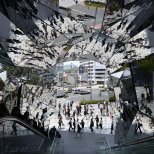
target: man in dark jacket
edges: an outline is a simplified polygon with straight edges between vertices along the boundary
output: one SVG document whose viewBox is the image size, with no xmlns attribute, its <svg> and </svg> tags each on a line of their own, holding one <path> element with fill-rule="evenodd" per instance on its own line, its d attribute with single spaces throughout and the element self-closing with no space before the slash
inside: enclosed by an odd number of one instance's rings
<svg viewBox="0 0 154 154">
<path fill-rule="evenodd" d="M 91 132 L 93 132 L 93 128 L 94 124 L 93 119 L 91 119 L 90 126 Z"/>
</svg>

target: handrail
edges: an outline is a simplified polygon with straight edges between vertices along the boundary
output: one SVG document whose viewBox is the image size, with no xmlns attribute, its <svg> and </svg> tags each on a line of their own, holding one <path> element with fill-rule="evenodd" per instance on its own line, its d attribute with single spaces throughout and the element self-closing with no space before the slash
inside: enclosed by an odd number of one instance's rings
<svg viewBox="0 0 154 154">
<path fill-rule="evenodd" d="M 154 136 L 151 136 L 149 137 L 135 141 L 123 144 L 116 146 L 112 147 L 104 149 L 106 150 L 110 150 L 110 148 L 111 148 L 111 151 L 113 149 L 126 147 L 129 146 L 137 144 L 144 143 L 144 142 L 154 140 Z"/>
<path fill-rule="evenodd" d="M 7 116 L 3 117 L 0 117 L 0 122 L 10 121 L 14 121 L 29 129 L 36 134 L 40 136 L 45 139 L 49 140 L 49 138 L 39 131 L 26 122 L 22 120 L 19 118 L 11 116 Z"/>
<path fill-rule="evenodd" d="M 52 151 L 52 154 L 53 154 L 54 150 L 53 152 L 54 148 L 53 150 L 55 143 L 55 141 L 56 137 L 54 137 L 52 144 L 52 146 L 51 146 L 49 151 Z"/>
<path fill-rule="evenodd" d="M 39 146 L 37 150 L 38 151 L 39 151 L 44 141 L 44 139 L 42 139 L 42 141 Z"/>
</svg>

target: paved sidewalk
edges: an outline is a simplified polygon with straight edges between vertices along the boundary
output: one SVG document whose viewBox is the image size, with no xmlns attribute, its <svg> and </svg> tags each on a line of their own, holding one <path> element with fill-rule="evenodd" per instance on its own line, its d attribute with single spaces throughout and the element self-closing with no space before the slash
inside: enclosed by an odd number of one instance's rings
<svg viewBox="0 0 154 154">
<path fill-rule="evenodd" d="M 96 143 L 98 139 L 99 138 L 104 136 L 106 137 L 108 142 L 110 146 L 114 146 L 114 135 L 105 135 L 93 133 L 83 133 L 82 132 L 81 137 L 76 138 L 76 133 L 71 132 L 61 131 L 60 134 L 61 132 L 63 142 L 63 146 L 64 152 L 63 154 L 94 154 L 96 153 L 96 149 L 97 145 Z"/>
</svg>

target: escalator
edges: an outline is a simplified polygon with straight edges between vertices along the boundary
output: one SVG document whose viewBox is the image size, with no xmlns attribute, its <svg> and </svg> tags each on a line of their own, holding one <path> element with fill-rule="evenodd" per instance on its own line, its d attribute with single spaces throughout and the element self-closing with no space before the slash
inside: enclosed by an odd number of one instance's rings
<svg viewBox="0 0 154 154">
<path fill-rule="evenodd" d="M 33 127 L 33 126 L 28 123 L 24 121 L 19 118 L 11 116 L 4 116 L 6 117 L 1 117 L 0 120 L 0 122 L 10 121 L 15 122 L 25 127 L 26 128 L 31 130 L 31 131 L 45 139 L 48 139 L 47 133 L 45 134 L 40 131 L 37 129 Z"/>
<path fill-rule="evenodd" d="M 0 133 L 0 154 L 50 154 L 48 153 L 52 154 L 52 150 L 53 144 L 55 139 L 52 140 L 50 139 L 45 135 L 41 132 L 34 128 L 29 124 L 16 117 L 9 116 L 7 117 L 1 117 L 0 119 L 0 123 L 5 123 L 5 133 Z M 16 122 L 18 130 L 16 135 L 11 133 L 12 129 L 12 127 L 11 127 L 13 122 Z M 0 131 L 2 130 L 1 128 Z"/>
<path fill-rule="evenodd" d="M 100 146 L 104 148 L 100 149 L 102 148 L 97 149 L 97 154 L 153 154 L 154 152 L 154 136 L 151 137 L 145 138 L 140 140 L 124 144 L 118 146 L 110 147 L 109 148 L 108 144 L 105 144 L 108 142 L 102 142 L 102 146 Z"/>
</svg>

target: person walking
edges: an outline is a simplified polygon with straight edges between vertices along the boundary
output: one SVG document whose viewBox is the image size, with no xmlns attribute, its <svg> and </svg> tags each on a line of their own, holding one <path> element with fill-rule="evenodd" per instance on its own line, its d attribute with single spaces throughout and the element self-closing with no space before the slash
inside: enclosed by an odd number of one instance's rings
<svg viewBox="0 0 154 154">
<path fill-rule="evenodd" d="M 90 109 L 90 116 L 93 117 L 93 111 L 94 110 Z"/>
<path fill-rule="evenodd" d="M 81 138 L 81 127 L 79 123 L 78 122 L 77 127 L 76 137 L 77 139 L 78 134 L 79 134 Z"/>
<path fill-rule="evenodd" d="M 61 104 L 60 103 L 58 104 L 59 110 L 61 110 Z"/>
<path fill-rule="evenodd" d="M 73 116 L 74 118 L 76 114 L 76 110 L 74 110 L 73 112 Z"/>
<path fill-rule="evenodd" d="M 100 109 L 101 115 L 102 117 L 103 112 L 103 108 L 102 107 Z"/>
<path fill-rule="evenodd" d="M 81 115 L 82 108 L 80 104 L 79 107 L 79 112 Z"/>
<path fill-rule="evenodd" d="M 71 128 L 73 131 L 72 123 L 72 118 L 70 118 L 69 125 L 69 133 Z"/>
<path fill-rule="evenodd" d="M 60 110 L 59 110 L 58 114 L 58 118 L 60 118 L 61 117 Z"/>
<path fill-rule="evenodd" d="M 73 105 L 71 101 L 70 103 L 70 110 L 72 110 L 72 105 Z"/>
<path fill-rule="evenodd" d="M 63 114 L 65 114 L 66 108 L 66 104 L 64 104 L 63 107 Z"/>
<path fill-rule="evenodd" d="M 100 102 L 98 102 L 98 108 L 100 108 Z"/>
<path fill-rule="evenodd" d="M 58 128 L 60 128 L 61 130 L 62 121 L 61 117 L 58 122 Z"/>
<path fill-rule="evenodd" d="M 135 133 L 136 135 L 138 130 L 139 130 L 141 134 L 142 132 L 141 127 L 142 125 L 137 118 L 137 122 L 135 128 Z"/>
<path fill-rule="evenodd" d="M 82 118 L 81 123 L 81 127 L 83 131 L 84 129 L 85 122 L 84 122 Z"/>
<path fill-rule="evenodd" d="M 88 110 L 84 109 L 84 118 L 88 119 L 87 118 L 87 111 Z"/>
<path fill-rule="evenodd" d="M 92 133 L 93 132 L 93 128 L 94 124 L 93 119 L 91 119 L 90 124 L 90 128 Z"/>
<path fill-rule="evenodd" d="M 96 121 L 96 127 L 98 130 L 99 123 L 98 125 L 99 121 L 98 114 L 95 119 Z"/>
</svg>

